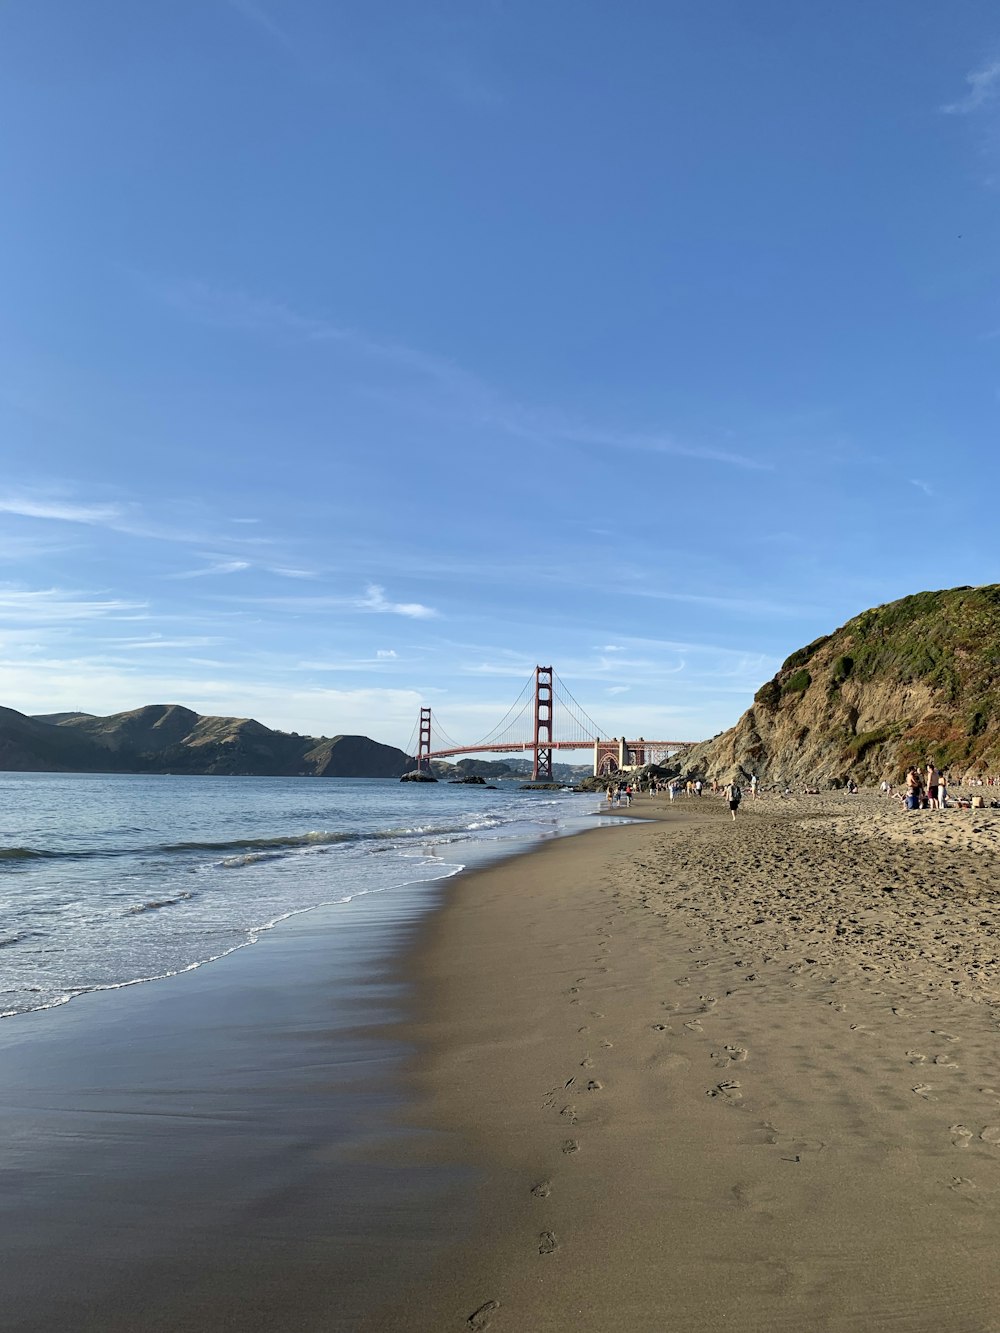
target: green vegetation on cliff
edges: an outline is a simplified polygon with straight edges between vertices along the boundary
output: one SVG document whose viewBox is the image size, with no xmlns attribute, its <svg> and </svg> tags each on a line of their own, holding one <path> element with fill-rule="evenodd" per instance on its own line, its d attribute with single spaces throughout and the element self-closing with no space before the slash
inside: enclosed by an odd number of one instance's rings
<svg viewBox="0 0 1000 1333">
<path fill-rule="evenodd" d="M 824 635 L 789 656 L 773 679 L 757 690 L 753 706 L 738 724 L 708 747 L 708 768 L 746 765 L 782 777 L 810 777 L 838 781 L 851 774 L 861 780 L 899 776 L 909 764 L 934 761 L 951 769 L 1000 772 L 1000 584 L 923 592 L 862 612 L 832 634 Z"/>
</svg>

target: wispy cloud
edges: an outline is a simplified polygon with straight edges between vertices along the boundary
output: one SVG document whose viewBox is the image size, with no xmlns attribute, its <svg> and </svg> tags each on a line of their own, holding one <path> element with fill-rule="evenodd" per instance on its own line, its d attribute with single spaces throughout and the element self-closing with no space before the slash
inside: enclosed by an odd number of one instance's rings
<svg viewBox="0 0 1000 1333">
<path fill-rule="evenodd" d="M 249 23 L 276 41 L 290 53 L 297 54 L 297 50 L 290 36 L 256 0 L 227 0 L 229 7 L 240 15 Z"/>
<path fill-rule="evenodd" d="M 318 573 L 314 570 L 281 566 L 266 566 L 268 572 L 283 577 L 297 579 L 313 579 L 318 577 Z"/>
<path fill-rule="evenodd" d="M 773 470 L 773 464 L 754 456 L 677 440 L 668 435 L 644 434 L 595 430 L 565 426 L 554 431 L 561 439 L 600 448 L 662 455 L 733 466 L 743 469 L 767 471 Z"/>
<path fill-rule="evenodd" d="M 369 358 L 384 362 L 458 389 L 482 392 L 487 386 L 446 357 L 422 351 L 396 340 L 380 338 L 321 316 L 301 312 L 284 303 L 265 299 L 242 291 L 225 289 L 195 280 L 168 281 L 133 272 L 132 277 L 149 295 L 189 318 L 208 325 L 240 332 L 300 339 L 341 345 Z"/>
<path fill-rule="evenodd" d="M 181 636 L 169 638 L 158 635 L 140 637 L 110 638 L 104 642 L 121 651 L 159 651 L 207 647 L 222 644 L 225 640 L 216 636 Z"/>
<path fill-rule="evenodd" d="M 53 623 L 104 618 L 123 619 L 144 619 L 148 608 L 148 603 L 86 594 L 75 594 L 59 588 L 27 589 L 6 585 L 0 587 L 0 621 Z"/>
<path fill-rule="evenodd" d="M 376 655 L 378 659 L 397 659 L 397 654 L 395 650 L 383 650 L 381 649 L 377 651 Z"/>
<path fill-rule="evenodd" d="M 996 59 L 967 75 L 965 81 L 969 89 L 965 96 L 954 102 L 940 107 L 941 111 L 946 114 L 965 115 L 975 112 L 995 102 L 1000 92 L 1000 59 Z"/>
<path fill-rule="evenodd" d="M 89 525 L 110 526 L 122 519 L 122 509 L 112 505 L 83 504 L 71 501 L 43 499 L 7 495 L 0 498 L 0 511 L 26 517 Z"/>
<path fill-rule="evenodd" d="M 760 456 L 677 438 L 667 431 L 634 431 L 596 427 L 506 399 L 486 381 L 445 356 L 421 350 L 398 341 L 376 337 L 361 330 L 240 291 L 224 290 L 196 280 L 168 281 L 133 272 L 132 277 L 151 297 L 202 323 L 239 332 L 335 344 L 400 371 L 411 373 L 445 391 L 463 414 L 481 428 L 489 428 L 533 445 L 558 444 L 665 456 L 756 471 L 773 471 L 773 464 Z"/>
<path fill-rule="evenodd" d="M 229 575 L 247 570 L 251 568 L 250 562 L 237 559 L 228 560 L 217 560 L 207 566 L 191 570 L 165 575 L 166 579 L 177 580 L 191 579 L 217 575 Z"/>
<path fill-rule="evenodd" d="M 386 598 L 384 587 L 371 583 L 366 589 L 365 596 L 354 603 L 359 608 L 379 613 L 393 614 L 415 619 L 435 618 L 439 613 L 434 609 L 419 603 L 393 603 Z"/>
<path fill-rule="evenodd" d="M 928 497 L 933 497 L 934 492 L 928 483 L 919 479 L 911 478 L 909 481 L 910 485 L 920 490 Z"/>
</svg>

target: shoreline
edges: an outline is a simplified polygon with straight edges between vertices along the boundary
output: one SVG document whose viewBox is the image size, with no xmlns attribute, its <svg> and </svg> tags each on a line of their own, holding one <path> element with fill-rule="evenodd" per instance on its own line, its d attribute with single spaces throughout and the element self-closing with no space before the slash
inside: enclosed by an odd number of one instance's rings
<svg viewBox="0 0 1000 1333">
<path fill-rule="evenodd" d="M 0 1328 L 33 1333 L 71 1326 L 83 1333 L 199 1333 L 230 1325 L 252 1333 L 374 1333 L 476 1329 L 601 1333 L 625 1319 L 637 1330 L 800 1327 L 998 1333 L 1000 1302 L 991 1241 L 1000 1222 L 1000 911 L 978 881 L 1000 883 L 1000 820 L 983 813 L 901 824 L 903 843 L 891 840 L 876 800 L 761 801 L 732 823 L 723 801 L 644 799 L 585 830 L 411 889 L 400 913 L 358 937 L 339 927 L 378 908 L 363 897 L 346 917 L 303 915 L 209 968 L 11 1020 L 0 1108 L 8 1301 Z"/>
<path fill-rule="evenodd" d="M 758 802 L 733 824 L 724 805 L 705 797 L 698 803 L 639 800 L 628 828 L 571 839 L 451 881 L 441 909 L 421 927 L 404 973 L 416 987 L 418 1018 L 400 1034 L 419 1052 L 408 1071 L 416 1102 L 403 1118 L 433 1134 L 422 1160 L 471 1166 L 476 1225 L 406 1294 L 406 1328 L 605 1331 L 621 1320 L 640 1330 L 743 1328 L 895 1329 L 982 1333 L 1000 1328 L 1000 1276 L 994 1276 L 992 1237 L 1000 1220 L 1000 1059 L 996 1056 L 1000 920 L 981 856 L 955 846 L 911 848 L 884 840 L 872 801 Z M 398 1327 L 399 1306 L 372 1314 L 364 1333 Z M 991 958 L 975 967 L 956 960 L 955 948 Z M 871 825 L 871 837 L 836 824 Z M 950 886 L 932 883 L 948 865 Z"/>
<path fill-rule="evenodd" d="M 231 1325 L 257 1333 L 288 1327 L 353 1333 L 378 1297 L 401 1291 L 443 1245 L 471 1224 L 471 1202 L 461 1187 L 470 1170 L 460 1164 L 422 1162 L 404 1122 L 403 1062 L 410 1056 L 402 1034 L 411 1001 L 401 962 L 454 879 L 468 872 L 446 864 L 440 876 L 292 914 L 254 942 L 211 962 L 157 980 L 79 993 L 69 1004 L 17 1013 L 0 1024 L 0 1053 L 5 1075 L 0 1101 L 0 1165 L 5 1303 L 0 1328 L 34 1333 L 70 1327 L 84 1333 L 205 1331 Z M 497 849 L 476 847 L 472 855 L 491 864 Z"/>
</svg>

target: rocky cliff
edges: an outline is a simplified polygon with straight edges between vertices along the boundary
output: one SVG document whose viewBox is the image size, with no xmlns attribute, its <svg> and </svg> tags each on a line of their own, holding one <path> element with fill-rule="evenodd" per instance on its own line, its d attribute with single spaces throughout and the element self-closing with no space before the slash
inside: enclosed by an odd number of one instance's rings
<svg viewBox="0 0 1000 1333">
<path fill-rule="evenodd" d="M 204 716 L 177 705 L 152 705 L 106 717 L 80 713 L 60 713 L 29 717 L 10 709 L 0 708 L 0 769 L 8 771 L 151 772 L 275 776 L 398 777 L 412 765 L 405 753 L 362 736 L 311 737 L 271 730 L 253 719 Z"/>
<path fill-rule="evenodd" d="M 726 781 L 732 773 L 757 773 L 763 782 L 783 781 L 826 785 L 852 777 L 860 783 L 898 778 L 910 763 L 925 764 L 929 758 L 954 771 L 1000 772 L 1000 584 L 917 594 L 861 613 L 839 629 L 792 653 L 776 675 L 758 690 L 753 704 L 734 727 L 689 753 L 684 768 Z"/>
</svg>

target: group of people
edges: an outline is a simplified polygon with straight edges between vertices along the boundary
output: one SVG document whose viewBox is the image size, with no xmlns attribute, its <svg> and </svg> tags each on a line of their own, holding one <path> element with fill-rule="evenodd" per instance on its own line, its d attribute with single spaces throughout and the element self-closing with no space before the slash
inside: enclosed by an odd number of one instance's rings
<svg viewBox="0 0 1000 1333">
<path fill-rule="evenodd" d="M 948 802 L 948 777 L 930 760 L 923 771 L 914 766 L 908 769 L 905 781 L 906 791 L 902 798 L 906 809 L 910 810 L 923 809 L 946 809 Z"/>
<path fill-rule="evenodd" d="M 634 792 L 631 783 L 618 782 L 610 784 L 607 788 L 606 797 L 609 809 L 613 806 L 630 806 Z"/>
</svg>

